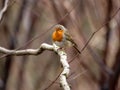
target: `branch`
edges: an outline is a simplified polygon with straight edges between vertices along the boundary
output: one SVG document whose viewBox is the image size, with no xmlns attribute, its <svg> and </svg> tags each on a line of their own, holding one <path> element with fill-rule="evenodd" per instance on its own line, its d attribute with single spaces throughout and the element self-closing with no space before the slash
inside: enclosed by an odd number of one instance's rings
<svg viewBox="0 0 120 90">
<path fill-rule="evenodd" d="M 45 50 L 48 50 L 53 51 L 54 49 L 52 45 L 49 45 L 44 43 L 37 49 L 33 49 L 19 50 L 9 50 L 2 47 L 0 47 L 0 53 L 2 53 L 10 55 L 15 55 L 19 56 L 22 55 L 20 56 L 25 55 L 37 55 L 41 53 Z"/>
<path fill-rule="evenodd" d="M 102 30 L 102 28 L 110 22 L 116 15 L 120 10 L 120 8 L 118 8 L 109 20 L 101 25 L 97 30 L 93 32 L 91 36 L 90 36 L 88 40 L 84 46 L 81 50 L 82 53 L 84 50 L 88 45 L 90 41 L 91 41 L 95 34 L 101 30 Z"/>
<path fill-rule="evenodd" d="M 10 1 L 6 0 L 5 1 L 4 6 L 2 10 L 0 12 L 0 22 L 1 20 L 2 19 L 3 15 L 7 9 L 8 5 L 8 2 Z"/>
<path fill-rule="evenodd" d="M 70 90 L 70 88 L 66 80 L 66 78 L 68 75 L 70 70 L 69 65 L 67 61 L 67 55 L 64 51 L 60 50 L 59 49 L 58 53 L 61 57 L 60 56 L 60 61 L 63 66 L 63 68 L 64 68 L 62 73 L 60 75 L 60 82 L 61 86 L 65 89 L 63 90 Z"/>
<path fill-rule="evenodd" d="M 65 50 L 60 49 L 60 47 L 56 46 L 57 45 L 53 43 L 54 49 L 60 57 L 60 61 L 62 65 L 63 69 L 62 73 L 60 75 L 60 84 L 64 90 L 70 90 L 70 88 L 68 84 L 66 79 L 68 76 L 70 70 L 69 65 L 67 61 L 67 54 L 63 51 Z"/>
<path fill-rule="evenodd" d="M 19 50 L 9 50 L 2 47 L 0 47 L 0 53 L 3 53 L 9 55 L 15 55 L 19 56 L 22 55 L 20 56 L 25 55 L 39 55 L 40 54 L 45 50 L 53 51 L 57 53 L 60 57 L 60 61 L 62 65 L 63 69 L 62 73 L 60 75 L 60 84 L 64 90 L 70 90 L 70 88 L 68 84 L 66 79 L 68 75 L 70 70 L 69 65 L 67 61 L 67 55 L 62 48 L 61 50 L 60 47 L 56 46 L 55 44 L 51 45 L 49 45 L 45 43 L 43 43 L 43 45 L 42 43 L 38 49 L 33 49 Z"/>
</svg>

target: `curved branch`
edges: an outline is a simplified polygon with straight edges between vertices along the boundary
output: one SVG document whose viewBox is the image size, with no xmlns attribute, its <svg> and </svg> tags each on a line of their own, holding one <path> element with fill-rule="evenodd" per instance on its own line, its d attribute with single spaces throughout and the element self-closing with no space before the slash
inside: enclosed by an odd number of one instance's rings
<svg viewBox="0 0 120 90">
<path fill-rule="evenodd" d="M 35 49 L 31 49 L 19 50 L 11 50 L 1 47 L 0 48 L 0 53 L 3 53 L 9 55 L 15 55 L 19 56 L 22 55 L 20 56 L 25 55 L 39 55 L 40 54 L 45 50 L 53 51 L 57 53 L 60 57 L 60 61 L 62 65 L 63 69 L 63 70 L 59 77 L 60 77 L 60 84 L 64 90 L 70 90 L 70 88 L 67 82 L 67 77 L 70 71 L 69 65 L 67 61 L 67 55 L 62 48 L 61 50 L 60 47 L 56 46 L 55 44 L 51 45 L 44 43 L 42 44 L 41 44 L 39 48 Z"/>
</svg>

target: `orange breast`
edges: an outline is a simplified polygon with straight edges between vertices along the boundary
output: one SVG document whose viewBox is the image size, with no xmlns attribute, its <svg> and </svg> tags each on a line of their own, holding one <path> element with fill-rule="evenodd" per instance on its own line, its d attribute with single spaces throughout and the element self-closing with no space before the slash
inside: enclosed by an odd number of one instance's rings
<svg viewBox="0 0 120 90">
<path fill-rule="evenodd" d="M 54 33 L 53 31 L 52 37 L 53 41 L 58 41 L 58 42 L 62 41 L 63 37 L 63 32 L 59 32 L 55 31 Z"/>
</svg>

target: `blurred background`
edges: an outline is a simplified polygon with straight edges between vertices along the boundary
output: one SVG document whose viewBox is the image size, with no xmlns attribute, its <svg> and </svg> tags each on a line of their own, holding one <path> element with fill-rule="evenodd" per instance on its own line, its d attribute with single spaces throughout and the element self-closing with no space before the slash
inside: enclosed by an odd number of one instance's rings
<svg viewBox="0 0 120 90">
<path fill-rule="evenodd" d="M 9 0 L 8 7 L 1 20 L 0 21 L 0 46 L 9 49 L 18 49 L 37 48 L 43 43 L 52 44 L 51 35 L 53 31 L 52 27 L 56 24 L 61 24 L 65 26 L 69 31 L 74 40 L 77 44 L 79 49 L 83 52 L 81 55 L 77 55 L 77 51 L 74 50 L 74 48 L 67 48 L 66 51 L 68 55 L 68 61 L 70 65 L 70 73 L 67 79 L 70 86 L 71 86 L 71 90 L 120 90 L 120 30 L 120 0 Z M 30 55 L 23 56 L 15 56 L 7 55 L 0 53 L 0 90 L 62 90 L 59 84 L 59 78 L 56 80 L 62 70 L 58 55 L 56 53 L 49 51 L 45 51 L 41 54 L 36 56 L 28 56 Z M 4 6 L 5 0 L 0 0 L 0 12 Z M 90 40 L 89 45 L 85 46 L 88 40 Z"/>
</svg>

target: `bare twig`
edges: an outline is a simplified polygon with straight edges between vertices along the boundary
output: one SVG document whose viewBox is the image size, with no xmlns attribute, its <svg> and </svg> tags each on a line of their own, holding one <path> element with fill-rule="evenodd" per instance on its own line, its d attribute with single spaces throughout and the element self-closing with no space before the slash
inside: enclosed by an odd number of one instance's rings
<svg viewBox="0 0 120 90">
<path fill-rule="evenodd" d="M 115 11 L 115 12 L 109 20 L 103 24 L 94 32 L 92 34 L 84 46 L 81 50 L 81 52 L 84 51 L 84 50 L 87 46 L 93 37 L 98 31 L 102 30 L 102 28 L 112 20 L 119 11 L 120 9 L 119 7 L 118 10 Z"/>
<path fill-rule="evenodd" d="M 50 88 L 57 80 L 62 72 L 62 70 L 55 79 L 56 80 L 52 81 L 53 82 L 49 84 L 44 90 L 46 90 Z"/>
<path fill-rule="evenodd" d="M 87 72 L 87 70 L 84 70 L 84 71 L 78 74 L 74 77 L 68 80 L 68 81 L 72 81 L 76 79 Z"/>
<path fill-rule="evenodd" d="M 5 0 L 4 6 L 3 7 L 1 11 L 0 12 L 0 21 L 1 21 L 4 13 L 6 12 L 8 5 L 9 0 Z"/>
</svg>

